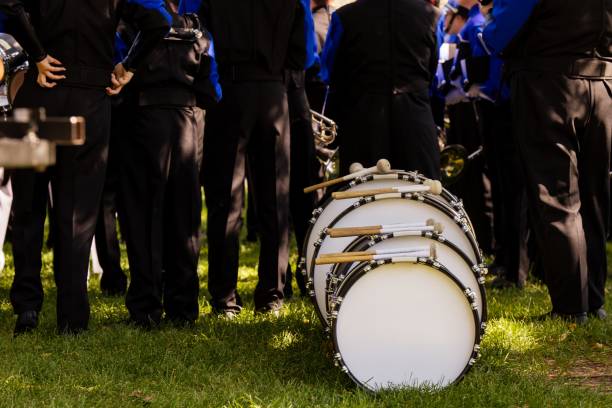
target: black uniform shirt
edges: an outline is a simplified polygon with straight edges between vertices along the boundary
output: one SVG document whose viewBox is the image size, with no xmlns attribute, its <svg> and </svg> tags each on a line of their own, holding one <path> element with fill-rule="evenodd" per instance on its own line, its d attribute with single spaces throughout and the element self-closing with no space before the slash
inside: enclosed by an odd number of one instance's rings
<svg viewBox="0 0 612 408">
<path fill-rule="evenodd" d="M 357 2 L 341 7 L 332 17 L 330 29 L 322 56 L 322 79 L 336 88 L 352 89 L 356 85 L 365 90 L 387 92 L 391 92 L 395 89 L 409 88 L 413 91 L 427 89 L 437 66 L 437 49 L 436 26 L 438 11 L 433 5 L 423 0 L 358 0 Z"/>
<path fill-rule="evenodd" d="M 304 19 L 298 17 L 301 5 L 299 0 L 203 0 L 200 14 L 215 41 L 215 49 L 222 81 L 229 75 L 234 75 L 234 80 L 281 79 L 285 68 L 293 68 L 287 66 L 288 61 L 303 60 L 306 53 L 304 30 Z M 297 53 L 294 58 L 289 53 Z"/>
<path fill-rule="evenodd" d="M 13 23 L 13 34 L 35 62 L 41 61 L 48 54 L 62 62 L 70 72 L 70 67 L 84 67 L 108 71 L 110 76 L 113 64 L 115 34 L 120 17 L 132 23 L 141 31 L 142 40 L 137 47 L 131 50 L 125 62 L 126 68 L 138 65 L 159 40 L 168 32 L 171 20 L 162 0 L 0 0 L 0 10 L 9 16 Z"/>
</svg>

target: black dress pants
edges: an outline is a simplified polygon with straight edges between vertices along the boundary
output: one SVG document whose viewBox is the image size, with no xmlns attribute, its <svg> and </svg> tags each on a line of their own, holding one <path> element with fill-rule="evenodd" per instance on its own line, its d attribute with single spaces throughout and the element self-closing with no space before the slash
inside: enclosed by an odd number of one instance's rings
<svg viewBox="0 0 612 408">
<path fill-rule="evenodd" d="M 262 309 L 282 301 L 288 261 L 289 235 L 288 231 L 289 185 L 289 120 L 286 89 L 283 82 L 223 82 L 224 96 L 220 104 L 207 113 L 207 135 L 204 148 L 204 186 L 208 215 L 209 269 L 209 291 L 211 295 L 213 310 L 241 310 L 242 302 L 237 290 L 239 251 L 239 235 L 242 223 L 243 189 L 246 167 L 249 167 L 249 186 L 253 193 L 261 246 L 258 271 L 259 279 L 255 292 L 255 309 Z"/>
<path fill-rule="evenodd" d="M 535 216 L 534 227 L 554 312 L 572 314 L 594 311 L 603 305 L 607 268 L 606 241 L 609 213 L 609 190 L 610 146 L 612 135 L 612 116 L 609 111 L 612 98 L 612 80 L 571 79 L 561 74 L 523 72 L 512 77 L 512 102 L 517 144 L 525 175 L 530 209 Z"/>
<path fill-rule="evenodd" d="M 180 322 L 193 322 L 197 319 L 199 310 L 198 304 L 199 284 L 197 270 L 200 247 L 201 195 L 199 180 L 204 120 L 203 111 L 198 108 L 166 106 L 146 106 L 135 109 L 132 131 L 122 139 L 121 151 L 123 175 L 121 179 L 122 204 L 121 224 L 125 231 L 131 279 L 126 299 L 126 305 L 132 319 L 138 324 L 159 323 L 164 311 L 169 320 Z"/>
<path fill-rule="evenodd" d="M 463 201 L 465 209 L 472 221 L 479 244 L 485 253 L 491 254 L 493 250 L 493 222 L 490 181 L 486 173 L 486 164 L 485 155 L 481 155 L 472 160 L 466 168 L 464 177 L 455 184 L 448 188 Z M 478 106 L 478 102 L 462 102 L 457 104 L 448 106 L 448 113 L 450 121 L 450 128 L 447 134 L 447 144 L 462 144 L 470 155 L 484 144 L 482 126 L 483 122 L 480 117 L 481 110 Z"/>
<path fill-rule="evenodd" d="M 498 177 L 492 178 L 493 196 L 495 197 L 495 184 L 493 180 L 497 180 L 499 198 L 494 200 L 494 221 L 496 232 L 495 236 L 497 245 L 496 263 L 504 267 L 506 280 L 521 287 L 525 282 L 529 274 L 530 258 L 528 247 L 529 233 L 530 229 L 524 178 L 514 137 L 514 128 L 510 100 L 496 104 L 491 118 L 493 122 L 491 139 L 493 139 L 491 153 L 492 159 L 488 161 L 490 173 L 496 172 Z"/>
<path fill-rule="evenodd" d="M 127 287 L 127 278 L 121 267 L 121 255 L 119 242 L 117 234 L 117 214 L 119 202 L 119 182 L 121 174 L 120 145 L 121 138 L 128 137 L 129 130 L 126 125 L 131 119 L 127 104 L 119 104 L 111 109 L 111 129 L 106 177 L 95 235 L 96 248 L 100 265 L 103 271 L 100 283 L 101 290 L 110 294 L 120 294 L 125 292 Z"/>
<path fill-rule="evenodd" d="M 355 162 L 359 162 L 365 167 L 375 166 L 379 159 L 384 158 L 389 160 L 393 168 L 411 171 L 416 170 L 430 178 L 440 179 L 440 163 L 436 129 L 431 108 L 428 92 L 403 93 L 391 96 L 384 93 L 365 93 L 351 101 L 347 96 L 334 101 L 334 112 L 338 111 L 340 158 L 340 174 L 348 174 L 350 165 Z"/>
<path fill-rule="evenodd" d="M 86 141 L 83 146 L 73 147 L 60 146 L 57 150 L 57 164 L 45 174 L 33 174 L 28 171 L 18 172 L 13 179 L 15 187 L 13 230 L 13 248 L 15 260 L 15 278 L 11 291 L 11 300 L 16 313 L 31 310 L 39 310 L 42 303 L 42 286 L 40 282 L 40 263 L 47 199 L 47 180 L 51 180 L 53 200 L 52 221 L 55 226 L 53 242 L 54 258 L 53 262 L 57 294 L 57 325 L 60 332 L 77 332 L 87 328 L 90 312 L 87 291 L 87 279 L 90 250 L 95 230 L 105 175 L 110 123 L 110 100 L 102 89 L 76 88 L 60 86 L 53 89 L 41 89 L 35 82 L 35 75 L 30 75 L 17 96 L 16 107 L 45 107 L 49 116 L 83 116 L 86 120 Z"/>
<path fill-rule="evenodd" d="M 298 258 L 302 258 L 302 251 L 310 219 L 315 206 L 315 194 L 304 194 L 303 189 L 316 183 L 319 165 L 316 156 L 311 116 L 309 103 L 304 86 L 304 72 L 293 72 L 289 77 L 287 83 L 287 89 L 290 124 L 291 141 L 290 156 L 290 215 L 295 234 L 298 252 Z M 295 276 L 298 287 L 302 295 L 307 295 L 306 281 L 301 273 L 296 273 Z M 287 278 L 285 294 L 291 294 L 292 273 L 290 264 L 287 271 Z"/>
</svg>

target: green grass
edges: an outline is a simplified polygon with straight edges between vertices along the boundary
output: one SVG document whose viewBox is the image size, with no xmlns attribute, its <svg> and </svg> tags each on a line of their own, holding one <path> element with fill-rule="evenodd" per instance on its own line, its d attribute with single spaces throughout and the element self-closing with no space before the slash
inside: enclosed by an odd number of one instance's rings
<svg viewBox="0 0 612 408">
<path fill-rule="evenodd" d="M 228 407 L 400 406 L 497 407 L 612 407 L 612 321 L 592 321 L 582 328 L 557 321 L 536 322 L 533 317 L 548 312 L 549 304 L 545 288 L 538 284 L 529 284 L 525 290 L 489 290 L 490 325 L 482 346 L 482 357 L 462 383 L 441 391 L 403 391 L 372 395 L 360 390 L 332 365 L 331 351 L 309 301 L 297 299 L 287 304 L 285 315 L 277 319 L 253 316 L 252 294 L 256 281 L 257 245 L 245 245 L 242 250 L 239 288 L 246 301 L 246 309 L 235 321 L 229 321 L 208 315 L 210 308 L 206 300 L 206 254 L 203 250 L 200 267 L 202 317 L 193 329 L 162 328 L 150 333 L 121 324 L 127 316 L 122 300 L 101 297 L 98 282 L 90 281 L 92 316 L 89 333 L 76 337 L 55 336 L 55 296 L 50 253 L 44 255 L 44 279 L 46 298 L 40 328 L 34 334 L 12 339 L 14 319 L 8 297 L 13 271 L 9 246 L 7 268 L 0 279 L 0 406 L 169 407 L 195 406 Z"/>
</svg>

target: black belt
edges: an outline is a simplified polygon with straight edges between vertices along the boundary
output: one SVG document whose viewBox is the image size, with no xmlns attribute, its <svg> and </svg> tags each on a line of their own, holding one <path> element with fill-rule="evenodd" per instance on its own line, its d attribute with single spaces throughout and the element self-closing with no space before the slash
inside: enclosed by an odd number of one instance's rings
<svg viewBox="0 0 612 408">
<path fill-rule="evenodd" d="M 100 88 L 105 88 L 111 85 L 111 77 L 112 71 L 107 69 L 94 68 L 90 67 L 66 66 L 66 71 L 60 74 L 66 75 L 66 78 L 57 82 L 62 85 L 69 86 L 83 87 Z"/>
<path fill-rule="evenodd" d="M 246 63 L 244 64 L 239 64 L 220 66 L 219 71 L 220 79 L 223 81 L 241 82 L 250 81 L 277 81 L 284 82 L 284 77 L 283 72 L 274 73 L 267 68 L 260 65 Z"/>
<path fill-rule="evenodd" d="M 573 77 L 600 79 L 612 78 L 612 61 L 608 61 L 597 58 L 580 58 L 554 57 L 548 58 L 544 57 L 534 58 L 533 57 L 522 60 L 508 61 L 506 69 L 510 75 L 520 71 L 543 72 L 552 72 L 562 74 Z"/>
</svg>

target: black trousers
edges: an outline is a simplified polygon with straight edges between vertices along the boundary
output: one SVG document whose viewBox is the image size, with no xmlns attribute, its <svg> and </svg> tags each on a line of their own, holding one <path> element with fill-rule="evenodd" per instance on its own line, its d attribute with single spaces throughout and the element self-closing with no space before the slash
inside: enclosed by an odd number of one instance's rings
<svg viewBox="0 0 612 408">
<path fill-rule="evenodd" d="M 110 123 L 110 100 L 102 89 L 73 88 L 59 86 L 51 90 L 39 88 L 34 81 L 34 76 L 29 76 L 18 94 L 16 102 L 17 107 L 45 107 L 49 116 L 84 116 L 86 120 L 86 143 L 81 147 L 57 147 L 57 165 L 43 174 L 35 174 L 29 171 L 18 171 L 13 178 L 14 188 L 13 248 L 15 263 L 15 277 L 11 291 L 11 300 L 16 313 L 41 309 L 43 293 L 40 281 L 41 255 L 47 199 L 48 180 L 51 180 L 53 200 L 52 221 L 55 227 L 53 240 L 55 281 L 57 288 L 57 322 L 59 331 L 79 331 L 87 328 L 90 311 L 87 292 L 87 278 L 90 250 L 95 230 L 105 175 Z"/>
<path fill-rule="evenodd" d="M 490 181 L 486 172 L 486 155 L 481 155 L 471 161 L 467 167 L 464 176 L 455 184 L 448 188 L 464 202 L 465 209 L 472 221 L 479 244 L 485 253 L 491 254 L 494 248 L 493 237 L 493 222 Z M 491 114 L 491 109 L 481 109 L 480 104 L 490 104 L 490 102 L 478 102 L 464 102 L 448 106 L 447 110 L 450 121 L 450 128 L 447 134 L 447 144 L 462 144 L 470 155 L 484 144 L 483 129 L 486 114 Z"/>
<path fill-rule="evenodd" d="M 125 126 L 131 118 L 127 104 L 119 104 L 111 109 L 111 128 L 106 176 L 100 209 L 96 228 L 95 237 L 96 248 L 100 265 L 103 271 L 100 284 L 102 290 L 111 294 L 119 294 L 125 292 L 127 285 L 127 278 L 121 267 L 121 254 L 117 231 L 117 216 L 119 201 L 119 182 L 121 175 L 120 142 L 122 137 L 130 137 Z"/>
<path fill-rule="evenodd" d="M 199 108 L 181 107 L 148 106 L 135 108 L 130 135 L 122 138 L 121 151 L 123 175 L 121 179 L 122 206 L 121 225 L 125 232 L 131 279 L 126 299 L 126 305 L 132 319 L 138 322 L 159 322 L 164 312 L 169 320 L 192 322 L 198 318 L 199 283 L 197 270 L 200 247 L 201 195 L 199 180 L 204 120 L 203 112 Z"/>
<path fill-rule="evenodd" d="M 530 227 L 525 188 L 525 182 L 514 137 L 514 129 L 510 100 L 495 105 L 489 119 L 493 122 L 485 142 L 489 156 L 488 165 L 491 178 L 493 198 L 496 248 L 496 263 L 504 267 L 506 280 L 522 287 L 528 277 L 531 261 L 528 246 Z"/>
<path fill-rule="evenodd" d="M 299 258 L 303 256 L 302 251 L 310 219 L 315 206 L 315 194 L 304 194 L 303 189 L 316 183 L 319 165 L 316 156 L 310 108 L 304 85 L 304 74 L 300 72 L 295 72 L 288 81 L 287 88 L 291 138 L 290 159 L 290 195 L 289 199 L 291 220 L 294 229 Z M 296 273 L 295 276 L 298 287 L 303 295 L 307 294 L 306 281 L 301 273 Z M 289 264 L 287 272 L 287 279 L 285 293 L 291 294 L 292 271 Z"/>
<path fill-rule="evenodd" d="M 543 73 L 519 73 L 512 77 L 512 100 L 517 142 L 522 165 L 525 173 L 530 210 L 534 215 L 534 228 L 545 273 L 545 281 L 548 287 L 554 312 L 573 314 L 596 310 L 603 305 L 607 270 L 606 241 L 609 213 L 609 190 L 610 146 L 612 135 L 612 116 L 609 109 L 612 96 L 612 81 L 572 79 L 559 74 Z"/>
<path fill-rule="evenodd" d="M 440 163 L 436 129 L 432 114 L 428 92 L 406 93 L 390 96 L 383 93 L 365 93 L 354 100 L 348 101 L 348 97 L 334 98 L 333 113 L 338 112 L 340 156 L 340 174 L 348 174 L 350 165 L 358 161 L 366 167 L 375 166 L 377 161 L 382 158 L 388 159 L 394 169 L 416 170 L 428 177 L 438 179 L 440 175 Z"/>
<path fill-rule="evenodd" d="M 242 223 L 243 189 L 246 167 L 249 167 L 249 185 L 253 193 L 261 244 L 258 270 L 259 280 L 255 292 L 255 308 L 263 308 L 282 300 L 288 262 L 289 154 L 289 125 L 286 87 L 280 82 L 223 82 L 224 96 L 219 105 L 207 113 L 207 135 L 204 148 L 204 186 L 208 215 L 209 269 L 209 289 L 214 310 L 240 310 L 242 302 L 237 290 L 239 251 L 239 235 Z"/>
</svg>

